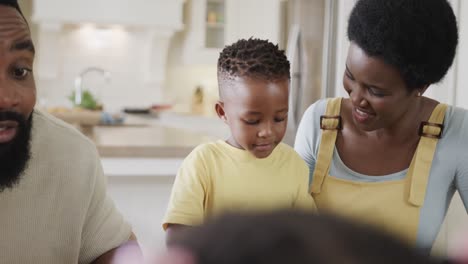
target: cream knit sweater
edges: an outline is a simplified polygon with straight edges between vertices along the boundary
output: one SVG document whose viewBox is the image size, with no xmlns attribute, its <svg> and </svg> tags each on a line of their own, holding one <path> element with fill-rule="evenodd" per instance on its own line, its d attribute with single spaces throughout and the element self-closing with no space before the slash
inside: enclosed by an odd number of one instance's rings
<svg viewBox="0 0 468 264">
<path fill-rule="evenodd" d="M 106 180 L 103 174 L 96 148 L 91 141 L 69 126 L 45 113 L 35 110 L 33 114 L 33 126 L 31 148 L 32 156 L 28 167 L 17 186 L 0 193 L 0 263 L 33 263 L 38 264 L 42 263 L 53 264 L 89 263 L 102 254 L 126 241 L 131 234 L 131 230 L 106 193 Z"/>
</svg>

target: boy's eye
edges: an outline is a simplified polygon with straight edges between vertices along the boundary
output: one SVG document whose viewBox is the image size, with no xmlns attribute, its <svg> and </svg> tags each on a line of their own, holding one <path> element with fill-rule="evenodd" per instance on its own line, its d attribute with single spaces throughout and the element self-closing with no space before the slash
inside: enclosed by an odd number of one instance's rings
<svg viewBox="0 0 468 264">
<path fill-rule="evenodd" d="M 287 119 L 284 117 L 282 118 L 275 118 L 275 122 L 279 122 L 277 123 L 285 121 Z"/>
<path fill-rule="evenodd" d="M 345 76 L 349 79 L 353 81 L 354 81 L 354 79 L 348 71 L 346 69 L 345 74 Z"/>
<path fill-rule="evenodd" d="M 259 123 L 259 120 L 244 120 L 245 123 L 249 125 L 255 125 Z"/>
</svg>

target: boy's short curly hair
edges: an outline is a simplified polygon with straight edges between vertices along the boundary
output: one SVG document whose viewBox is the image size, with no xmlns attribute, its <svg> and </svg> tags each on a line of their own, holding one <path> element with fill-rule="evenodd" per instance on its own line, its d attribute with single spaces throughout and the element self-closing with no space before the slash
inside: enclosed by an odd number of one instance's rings
<svg viewBox="0 0 468 264">
<path fill-rule="evenodd" d="M 236 77 L 247 77 L 263 79 L 273 81 L 284 79 L 290 79 L 290 64 L 283 50 L 280 50 L 278 46 L 268 41 L 254 38 L 246 39 L 242 39 L 224 48 L 220 54 L 218 61 L 218 78 L 223 77 L 231 78 Z"/>
<path fill-rule="evenodd" d="M 359 0 L 351 12 L 347 32 L 349 40 L 359 46 L 367 55 L 380 57 L 387 63 L 396 67 L 401 73 L 409 90 L 439 82 L 445 75 L 453 62 L 458 41 L 458 34 L 456 18 L 450 5 L 447 0 Z"/>
</svg>

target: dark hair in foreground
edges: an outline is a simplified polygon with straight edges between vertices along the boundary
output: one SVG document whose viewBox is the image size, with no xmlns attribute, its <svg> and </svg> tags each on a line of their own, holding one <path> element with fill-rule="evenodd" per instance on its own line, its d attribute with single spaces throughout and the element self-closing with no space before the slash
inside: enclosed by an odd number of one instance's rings
<svg viewBox="0 0 468 264">
<path fill-rule="evenodd" d="M 389 264 L 402 263 L 421 264 L 440 263 L 420 254 L 399 241 L 377 231 L 328 215 L 319 215 L 294 211 L 279 211 L 270 213 L 258 214 L 229 214 L 213 220 L 202 226 L 181 230 L 168 246 L 182 247 L 193 253 L 198 264 L 304 264 L 308 263 L 325 264 L 357 263 L 364 264 Z"/>
<path fill-rule="evenodd" d="M 447 0 L 359 0 L 353 9 L 350 16 L 347 31 L 349 40 L 357 45 L 370 56 L 377 56 L 387 63 L 396 67 L 400 72 L 409 90 L 439 82 L 445 75 L 453 62 L 458 41 L 458 34 L 456 18 L 450 5 Z"/>
</svg>

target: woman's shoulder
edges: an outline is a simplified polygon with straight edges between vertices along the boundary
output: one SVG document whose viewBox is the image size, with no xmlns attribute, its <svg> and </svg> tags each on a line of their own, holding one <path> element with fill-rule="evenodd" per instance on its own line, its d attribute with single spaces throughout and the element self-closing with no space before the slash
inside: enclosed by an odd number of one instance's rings
<svg viewBox="0 0 468 264">
<path fill-rule="evenodd" d="M 441 139 L 439 140 L 440 144 L 438 148 L 438 152 L 440 156 L 455 158 L 453 159 L 458 161 L 456 167 L 462 167 L 466 168 L 466 174 L 468 177 L 468 163 L 465 161 L 468 160 L 468 152 L 465 151 L 468 147 L 468 110 L 459 107 L 453 106 L 448 106 L 446 110 L 443 126 Z"/>
<path fill-rule="evenodd" d="M 304 117 L 313 117 L 323 115 L 325 112 L 326 106 L 329 99 L 319 99 L 319 100 L 310 105 L 307 109 L 304 114 Z"/>
<path fill-rule="evenodd" d="M 320 116 L 325 114 L 328 99 L 320 99 L 310 106 L 308 108 L 304 113 L 301 120 L 296 134 L 294 148 L 299 154 L 300 156 L 308 162 L 312 160 L 311 156 L 315 156 L 316 149 L 318 149 L 318 145 L 320 140 Z"/>
<path fill-rule="evenodd" d="M 301 120 L 301 125 L 307 127 L 308 127 L 308 129 L 316 130 L 320 128 L 320 116 L 325 114 L 328 99 L 320 99 L 308 107 L 304 113 Z"/>
<path fill-rule="evenodd" d="M 449 105 L 447 108 L 446 115 L 450 119 L 452 120 L 453 119 L 457 121 L 462 121 L 460 122 L 467 123 L 468 121 L 468 110 L 464 108 Z"/>
<path fill-rule="evenodd" d="M 454 106 L 448 106 L 446 113 L 444 124 L 444 129 L 448 135 L 448 133 L 455 135 L 462 135 L 466 136 L 468 133 L 468 110 L 466 109 Z"/>
</svg>

